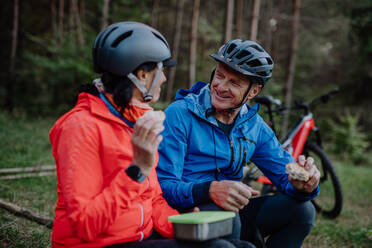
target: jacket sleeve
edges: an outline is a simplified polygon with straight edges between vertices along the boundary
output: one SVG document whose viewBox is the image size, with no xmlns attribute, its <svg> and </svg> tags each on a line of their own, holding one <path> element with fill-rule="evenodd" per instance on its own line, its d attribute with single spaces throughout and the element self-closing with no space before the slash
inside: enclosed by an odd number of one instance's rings
<svg viewBox="0 0 372 248">
<path fill-rule="evenodd" d="M 177 209 L 192 207 L 194 204 L 192 192 L 193 184 L 194 183 L 183 181 L 182 177 L 184 166 L 184 159 L 186 155 L 188 142 L 187 140 L 189 127 L 190 123 L 188 110 L 183 101 L 176 101 L 169 106 L 165 111 L 166 119 L 164 123 L 165 129 L 162 134 L 163 136 L 163 140 L 159 147 L 159 161 L 157 171 L 159 182 L 163 192 L 164 197 L 171 206 Z"/>
<path fill-rule="evenodd" d="M 73 123 L 69 122 L 54 135 L 51 135 L 51 140 L 53 147 L 53 154 L 56 159 L 59 188 L 62 192 L 59 192 L 65 201 L 69 220 L 78 237 L 87 241 L 92 241 L 108 227 L 113 223 L 117 216 L 121 215 L 132 201 L 142 192 L 146 190 L 147 185 L 146 180 L 141 183 L 135 182 L 127 176 L 124 170 L 117 171 L 110 184 L 105 184 L 102 171 L 102 167 L 100 159 L 100 152 L 102 148 L 99 139 L 98 128 L 95 124 L 78 120 Z"/>
<path fill-rule="evenodd" d="M 258 168 L 262 171 L 279 190 L 281 192 L 295 199 L 303 201 L 311 200 L 319 194 L 319 186 L 311 193 L 307 193 L 301 192 L 294 188 L 288 179 L 288 175 L 285 170 L 285 165 L 291 162 L 295 162 L 292 156 L 285 150 L 281 146 L 275 135 L 272 130 L 263 123 L 263 127 L 260 132 L 258 140 L 256 149 L 251 159 L 252 162 L 256 164 Z"/>
<path fill-rule="evenodd" d="M 174 215 L 179 215 L 178 211 L 170 207 L 164 198 L 163 195 L 162 191 L 158 182 L 158 179 L 156 175 L 156 174 L 155 170 L 154 173 L 156 180 L 156 184 L 154 188 L 155 194 L 154 193 L 155 196 L 152 201 L 153 209 L 152 214 L 152 218 L 154 225 L 155 230 L 163 236 L 167 238 L 173 238 L 174 234 L 173 229 L 173 224 L 168 221 L 168 217 Z"/>
</svg>

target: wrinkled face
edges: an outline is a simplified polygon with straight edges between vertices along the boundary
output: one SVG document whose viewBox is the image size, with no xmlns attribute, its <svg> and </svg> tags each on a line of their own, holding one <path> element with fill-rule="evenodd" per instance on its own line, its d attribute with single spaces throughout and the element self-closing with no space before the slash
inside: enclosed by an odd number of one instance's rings
<svg viewBox="0 0 372 248">
<path fill-rule="evenodd" d="M 211 100 L 212 104 L 216 109 L 217 111 L 232 108 L 238 105 L 242 102 L 244 95 L 248 89 L 250 83 L 249 79 L 245 76 L 241 74 L 236 72 L 229 67 L 221 63 L 219 63 L 216 69 L 215 74 L 211 83 Z M 251 94 L 247 94 L 249 99 L 255 96 L 256 94 L 251 97 Z M 252 87 L 251 92 L 255 87 Z"/>
</svg>

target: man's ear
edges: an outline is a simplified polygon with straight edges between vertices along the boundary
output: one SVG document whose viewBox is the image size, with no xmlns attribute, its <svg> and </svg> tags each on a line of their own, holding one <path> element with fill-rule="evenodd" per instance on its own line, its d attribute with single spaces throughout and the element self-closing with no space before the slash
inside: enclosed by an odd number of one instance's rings
<svg viewBox="0 0 372 248">
<path fill-rule="evenodd" d="M 262 85 L 260 84 L 255 83 L 252 87 L 248 94 L 248 98 L 249 100 L 253 98 L 258 95 L 262 88 Z"/>
</svg>

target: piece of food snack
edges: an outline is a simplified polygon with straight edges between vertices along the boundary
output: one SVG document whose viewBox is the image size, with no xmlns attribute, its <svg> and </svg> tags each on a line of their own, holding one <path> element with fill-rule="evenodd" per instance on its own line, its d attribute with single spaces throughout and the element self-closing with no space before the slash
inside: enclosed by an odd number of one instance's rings
<svg viewBox="0 0 372 248">
<path fill-rule="evenodd" d="M 301 166 L 296 163 L 288 163 L 286 166 L 286 173 L 287 173 L 294 179 L 296 179 L 302 181 L 308 181 L 309 177 L 309 173 Z"/>
<path fill-rule="evenodd" d="M 155 122 L 153 126 L 152 125 L 152 129 L 157 128 L 163 125 L 163 123 L 165 119 L 165 115 L 163 111 L 156 111 L 148 110 L 150 111 L 146 111 L 144 115 L 139 118 L 145 118 L 143 117 L 150 116 L 153 120 L 154 118 Z"/>
</svg>

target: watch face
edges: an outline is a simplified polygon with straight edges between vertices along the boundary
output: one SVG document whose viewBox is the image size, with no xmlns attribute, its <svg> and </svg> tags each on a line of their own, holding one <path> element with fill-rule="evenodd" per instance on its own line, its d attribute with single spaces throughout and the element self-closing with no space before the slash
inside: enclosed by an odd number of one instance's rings
<svg viewBox="0 0 372 248">
<path fill-rule="evenodd" d="M 145 177 L 142 173 L 140 169 L 137 165 L 132 164 L 127 168 L 126 172 L 129 177 L 136 181 L 141 182 L 145 179 Z"/>
<path fill-rule="evenodd" d="M 137 179 L 140 175 L 140 170 L 138 166 L 131 166 L 131 170 L 133 171 L 133 174 Z"/>
</svg>

